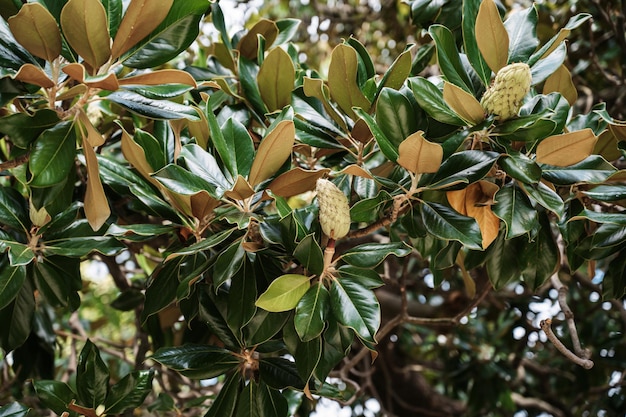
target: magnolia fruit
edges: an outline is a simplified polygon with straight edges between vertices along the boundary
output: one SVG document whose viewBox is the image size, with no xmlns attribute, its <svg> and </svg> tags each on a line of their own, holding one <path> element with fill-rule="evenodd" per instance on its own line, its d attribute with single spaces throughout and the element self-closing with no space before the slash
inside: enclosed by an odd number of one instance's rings
<svg viewBox="0 0 626 417">
<path fill-rule="evenodd" d="M 514 63 L 501 68 L 497 73 L 494 82 L 486 91 L 481 100 L 481 104 L 486 113 L 496 115 L 498 120 L 504 121 L 516 116 L 521 106 L 521 102 L 524 96 L 529 92 L 532 78 L 530 67 L 524 63 Z"/>
<path fill-rule="evenodd" d="M 347 198 L 336 185 L 329 181 L 324 179 L 318 179 L 316 186 L 317 195 L 319 207 L 319 219 L 323 232 L 332 239 L 340 239 L 348 234 L 350 227 L 350 210 Z"/>
</svg>

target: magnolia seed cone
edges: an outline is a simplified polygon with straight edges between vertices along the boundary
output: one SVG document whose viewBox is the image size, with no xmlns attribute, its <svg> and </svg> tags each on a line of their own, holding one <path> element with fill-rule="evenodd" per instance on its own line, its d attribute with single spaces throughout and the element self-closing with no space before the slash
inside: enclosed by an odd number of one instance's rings
<svg viewBox="0 0 626 417">
<path fill-rule="evenodd" d="M 492 85 L 486 91 L 481 100 L 481 104 L 486 113 L 496 115 L 498 120 L 502 121 L 507 120 L 517 115 L 523 98 L 528 93 L 530 89 L 532 77 L 530 67 L 524 63 L 514 63 L 501 68 L 498 72 Z"/>
<path fill-rule="evenodd" d="M 336 185 L 329 181 L 324 179 L 318 179 L 316 186 L 317 195 L 319 207 L 319 219 L 323 232 L 332 239 L 340 239 L 348 234 L 350 227 L 350 210 L 347 198 Z"/>
</svg>

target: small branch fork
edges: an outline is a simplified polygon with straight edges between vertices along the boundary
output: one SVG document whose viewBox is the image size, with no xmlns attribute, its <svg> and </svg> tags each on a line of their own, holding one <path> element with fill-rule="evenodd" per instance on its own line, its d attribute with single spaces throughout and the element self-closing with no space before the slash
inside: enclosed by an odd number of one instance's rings
<svg viewBox="0 0 626 417">
<path fill-rule="evenodd" d="M 558 351 L 571 361 L 580 366 L 586 369 L 590 369 L 595 365 L 590 359 L 590 350 L 582 348 L 575 325 L 573 313 L 567 303 L 567 298 L 568 288 L 559 280 L 558 272 L 552 275 L 551 280 L 553 286 L 558 292 L 558 302 L 565 316 L 566 322 L 571 336 L 574 352 L 568 349 L 557 337 L 553 332 L 551 328 L 552 319 L 541 320 L 540 325 L 541 328 Z"/>
</svg>

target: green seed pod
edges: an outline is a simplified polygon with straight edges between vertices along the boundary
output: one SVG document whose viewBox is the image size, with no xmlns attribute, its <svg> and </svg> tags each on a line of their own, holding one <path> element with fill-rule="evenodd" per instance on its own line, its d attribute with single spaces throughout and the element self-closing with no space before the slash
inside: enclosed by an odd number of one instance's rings
<svg viewBox="0 0 626 417">
<path fill-rule="evenodd" d="M 532 78 L 530 67 L 524 63 L 514 63 L 501 68 L 496 75 L 494 82 L 486 91 L 481 100 L 481 104 L 486 113 L 496 115 L 498 120 L 503 121 L 511 118 L 517 116 L 523 97 L 529 92 Z"/>
<path fill-rule="evenodd" d="M 350 210 L 347 198 L 336 185 L 329 181 L 324 179 L 317 179 L 316 188 L 319 207 L 319 218 L 322 229 L 325 234 L 331 238 L 335 239 L 339 239 L 347 235 L 350 229 Z"/>
</svg>

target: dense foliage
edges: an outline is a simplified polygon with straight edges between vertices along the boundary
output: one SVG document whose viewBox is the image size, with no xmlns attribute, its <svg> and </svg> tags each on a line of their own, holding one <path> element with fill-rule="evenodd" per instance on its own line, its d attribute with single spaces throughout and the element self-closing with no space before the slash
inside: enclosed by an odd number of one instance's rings
<svg viewBox="0 0 626 417">
<path fill-rule="evenodd" d="M 0 3 L 0 132 L 0 347 L 3 351 L 0 417 L 54 412 L 59 415 L 175 414 L 217 416 L 307 416 L 322 396 L 352 406 L 355 413 L 373 414 L 371 397 L 384 415 L 539 415 L 542 411 L 558 416 L 624 413 L 626 258 L 625 175 L 621 169 L 626 126 L 613 118 L 603 102 L 582 107 L 568 58 L 568 39 L 590 22 L 591 14 L 573 13 L 547 36 L 538 5 L 508 11 L 492 0 L 412 1 L 407 5 L 416 43 L 395 39 L 400 51 L 385 64 L 354 36 L 332 47 L 323 72 L 307 63 L 307 49 L 296 43 L 301 21 L 291 18 L 257 19 L 245 30 L 232 34 L 221 5 L 203 0 L 79 0 Z M 201 43 L 200 25 L 210 20 L 220 36 L 208 45 Z M 106 281 L 89 281 L 99 264 L 107 267 Z M 607 54 L 604 74 L 618 71 Z"/>
</svg>

